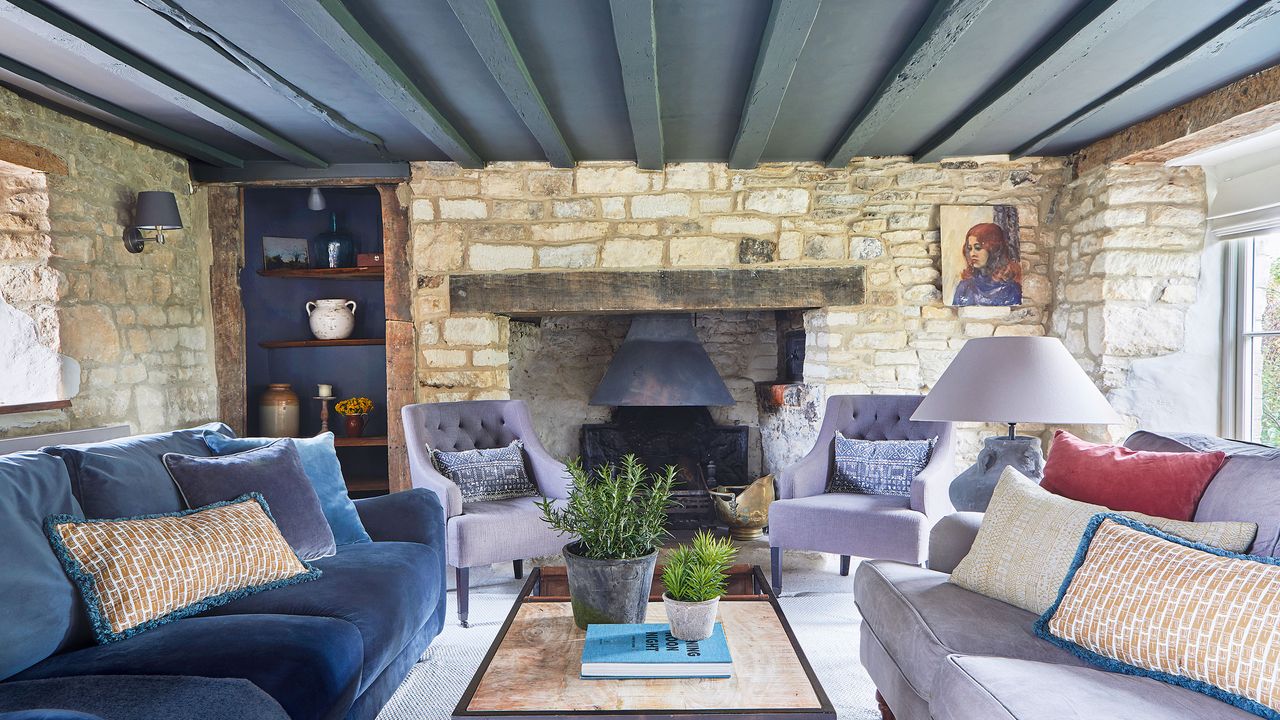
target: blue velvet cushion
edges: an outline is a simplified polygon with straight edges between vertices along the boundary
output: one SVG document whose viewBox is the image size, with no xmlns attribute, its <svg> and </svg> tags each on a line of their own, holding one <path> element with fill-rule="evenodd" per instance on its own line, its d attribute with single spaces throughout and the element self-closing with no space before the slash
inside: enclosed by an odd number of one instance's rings
<svg viewBox="0 0 1280 720">
<path fill-rule="evenodd" d="M 63 458 L 71 477 L 72 489 L 87 518 L 118 518 L 172 512 L 184 509 L 183 501 L 163 465 L 162 456 L 168 452 L 207 457 L 212 454 L 202 438 L 207 430 L 232 435 L 230 429 L 222 423 L 212 423 L 200 427 L 157 434 L 136 436 L 104 442 L 50 447 L 42 450 Z"/>
<path fill-rule="evenodd" d="M 371 541 L 348 494 L 341 468 L 334 446 L 333 433 L 326 432 L 311 438 L 292 439 L 299 453 L 304 471 L 316 492 L 324 515 L 328 522 L 338 546 Z M 274 438 L 235 438 L 214 432 L 205 433 L 204 440 L 213 453 L 221 456 L 261 447 L 274 442 Z"/>
<path fill-rule="evenodd" d="M 363 645 L 363 674 L 359 690 L 361 694 L 411 640 L 433 615 L 441 592 L 440 581 L 442 560 L 437 549 L 416 543 L 398 542 L 379 542 L 341 546 L 335 556 L 315 561 L 314 566 L 322 571 L 322 576 L 315 581 L 238 599 L 210 611 L 212 615 L 273 614 L 338 618 L 351 623 L 359 630 Z"/>
<path fill-rule="evenodd" d="M 235 678 L 117 675 L 97 675 L 0 683 L 0 720 L 8 720 L 22 712 L 40 712 L 33 708 L 60 708 L 59 715 L 30 715 L 31 719 L 40 718 L 127 718 L 131 720 L 225 720 L 231 713 L 239 720 L 289 720 L 283 708 L 268 694 L 247 680 Z"/>
<path fill-rule="evenodd" d="M 334 536 L 324 515 L 317 495 L 305 473 L 298 450 L 290 438 L 282 438 L 261 447 L 230 455 L 211 457 L 197 457 L 168 453 L 162 459 L 187 505 L 194 508 L 238 497 L 248 493 L 260 493 L 265 499 L 271 514 L 284 537 L 303 560 L 312 560 L 332 555 L 335 550 Z"/>
<path fill-rule="evenodd" d="M 54 514 L 80 515 L 80 511 L 72 495 L 66 467 L 58 458 L 43 453 L 31 452 L 0 456 L 0 612 L 5 630 L 0 641 L 0 679 L 10 676 L 66 648 L 83 646 L 91 641 L 85 612 L 76 589 L 49 548 L 43 529 L 44 517 Z"/>
<path fill-rule="evenodd" d="M 196 617 L 181 619 L 124 641 L 56 655 L 14 677 L 14 681 L 89 675 L 169 675 L 247 679 L 275 699 L 292 718 L 344 718 L 354 698 L 361 678 L 362 647 L 360 634 L 352 624 L 335 618 L 282 615 L 243 615 L 224 617 Z M 233 711 L 226 717 L 237 717 Z"/>
<path fill-rule="evenodd" d="M 921 440 L 892 440 L 870 441 L 847 438 L 838 431 L 833 440 L 834 452 L 833 470 L 825 492 L 854 493 L 910 497 L 912 484 L 915 478 L 927 465 L 937 439 Z"/>
</svg>

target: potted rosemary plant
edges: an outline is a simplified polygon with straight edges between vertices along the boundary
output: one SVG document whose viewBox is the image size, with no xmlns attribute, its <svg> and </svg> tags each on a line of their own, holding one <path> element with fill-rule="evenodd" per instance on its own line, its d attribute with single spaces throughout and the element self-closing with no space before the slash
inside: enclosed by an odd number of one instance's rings
<svg viewBox="0 0 1280 720">
<path fill-rule="evenodd" d="M 704 640 L 712 635 L 718 610 L 718 601 L 727 588 L 728 570 L 736 556 L 737 550 L 729 539 L 716 537 L 705 531 L 698 531 L 690 545 L 681 545 L 671 552 L 665 563 L 662 578 L 666 589 L 663 600 L 672 635 L 678 639 L 690 641 Z"/>
<path fill-rule="evenodd" d="M 566 501 L 559 507 L 546 497 L 539 502 L 544 521 L 561 534 L 578 538 L 564 548 L 573 614 L 577 626 L 584 629 L 590 624 L 640 623 L 644 621 L 659 546 L 668 534 L 666 523 L 677 469 L 669 466 L 660 473 L 650 473 L 635 455 L 622 457 L 621 466 L 605 465 L 588 474 L 579 460 L 567 464 L 573 483 Z"/>
</svg>

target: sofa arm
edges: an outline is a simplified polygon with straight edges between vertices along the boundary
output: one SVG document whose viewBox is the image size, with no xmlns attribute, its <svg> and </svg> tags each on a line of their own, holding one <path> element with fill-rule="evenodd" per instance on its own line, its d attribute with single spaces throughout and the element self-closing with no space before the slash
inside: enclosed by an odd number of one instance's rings
<svg viewBox="0 0 1280 720">
<path fill-rule="evenodd" d="M 960 562 L 968 553 L 976 537 L 983 518 L 983 513 L 971 512 L 957 512 L 942 518 L 931 530 L 929 544 L 928 568 L 940 572 L 951 573 Z"/>
<path fill-rule="evenodd" d="M 393 541 L 402 542 L 414 542 L 436 547 L 440 550 L 443 558 L 445 538 L 445 520 L 442 506 L 436 494 L 426 489 L 416 488 L 407 491 L 353 501 L 360 517 L 373 542 Z"/>
</svg>

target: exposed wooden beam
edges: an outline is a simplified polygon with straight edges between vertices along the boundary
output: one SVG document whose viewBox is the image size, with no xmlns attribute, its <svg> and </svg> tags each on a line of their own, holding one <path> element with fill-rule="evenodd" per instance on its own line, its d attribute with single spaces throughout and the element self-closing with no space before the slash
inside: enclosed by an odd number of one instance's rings
<svg viewBox="0 0 1280 720">
<path fill-rule="evenodd" d="M 743 105 L 739 128 L 730 153 L 729 166 L 733 168 L 751 168 L 757 166 L 770 136 L 802 50 L 807 41 L 821 4 L 821 0 L 774 0 L 758 52 L 751 83 Z"/>
<path fill-rule="evenodd" d="M 946 0 L 936 3 L 933 9 L 862 109 L 853 119 L 840 140 L 828 156 L 826 164 L 830 167 L 844 167 L 856 156 L 862 153 L 866 146 L 941 63 L 946 56 L 989 4 L 992 0 Z"/>
<path fill-rule="evenodd" d="M 656 57 L 657 53 L 654 0 L 610 0 L 613 30 L 622 73 L 623 84 L 636 153 L 638 167 L 650 170 L 662 170 L 665 162 Z"/>
<path fill-rule="evenodd" d="M 327 164 L 323 159 L 234 108 L 103 35 L 37 0 L 7 0 L 10 8 L 0 5 L 0 15 L 32 33 L 97 64 L 113 74 L 278 156 L 307 167 L 323 167 Z M 111 60 L 104 63 L 103 56 Z"/>
<path fill-rule="evenodd" d="M 46 148 L 9 137 L 0 135 L 0 162 L 11 163 L 32 170 L 48 174 L 63 175 L 69 174 L 65 160 Z"/>
<path fill-rule="evenodd" d="M 456 274 L 449 277 L 450 311 L 497 313 L 519 317 L 583 313 L 632 313 L 661 309 L 669 311 L 792 309 L 863 304 L 864 300 L 864 267 L 799 267 L 760 269 L 668 270 L 660 272 L 602 271 Z"/>
<path fill-rule="evenodd" d="M 465 168 L 481 168 L 484 162 L 458 131 L 410 79 L 404 71 L 358 22 L 340 0 L 282 0 L 333 52 L 401 114 L 410 123 L 454 161 Z"/>
<path fill-rule="evenodd" d="M 1165 77 L 1190 63 L 1208 56 L 1246 32 L 1258 17 L 1276 13 L 1269 0 L 1247 0 L 1213 24 L 1159 59 L 1151 65 L 1071 115 L 1047 129 L 1014 151 L 1015 156 L 1035 155 L 1055 138 L 1096 113 L 1116 99 L 1159 78 Z"/>
<path fill-rule="evenodd" d="M 555 167 L 572 167 L 574 163 L 573 155 L 532 78 L 520 52 L 494 0 L 449 0 L 449 4 L 483 61 L 519 116 L 541 147 L 548 161 Z"/>
<path fill-rule="evenodd" d="M 210 298 L 213 322 L 215 373 L 219 418 L 240 436 L 246 434 L 246 412 L 247 404 L 245 315 L 239 276 L 245 264 L 244 237 L 243 194 L 240 188 L 216 185 L 208 190 L 208 207 L 209 225 L 213 254 L 210 269 Z"/>
<path fill-rule="evenodd" d="M 1091 49 L 1110 34 L 1123 26 L 1155 0 L 1091 0 L 1047 39 L 1041 43 L 1011 71 L 1006 74 L 973 103 L 915 152 L 916 161 L 931 162 L 960 151 L 992 121 L 1016 112 L 1022 103 L 1057 76 L 1070 72 L 1074 64 L 1088 55 Z"/>
<path fill-rule="evenodd" d="M 298 107 L 348 137 L 375 146 L 385 158 L 386 154 L 383 138 L 360 127 L 349 120 L 336 110 L 319 101 L 283 77 L 213 29 L 172 0 L 134 0 L 164 18 L 177 28 L 204 44 L 227 60 L 239 66 L 271 89 L 292 102 Z"/>
<path fill-rule="evenodd" d="M 269 162 L 248 161 L 241 169 L 218 168 L 193 162 L 190 173 L 196 182 L 211 184 L 258 184 L 308 186 L 320 185 L 329 186 L 368 185 L 384 182 L 406 182 L 411 176 L 408 162 L 376 163 L 336 163 L 322 169 L 310 169 L 279 161 Z"/>
<path fill-rule="evenodd" d="M 40 85 L 64 98 L 86 105 L 109 115 L 118 120 L 132 125 L 146 132 L 160 144 L 172 150 L 204 161 L 220 167 L 244 167 L 244 160 L 195 138 L 180 133 L 139 114 L 79 89 L 47 74 L 10 58 L 0 55 L 0 68 L 13 74 Z"/>
</svg>

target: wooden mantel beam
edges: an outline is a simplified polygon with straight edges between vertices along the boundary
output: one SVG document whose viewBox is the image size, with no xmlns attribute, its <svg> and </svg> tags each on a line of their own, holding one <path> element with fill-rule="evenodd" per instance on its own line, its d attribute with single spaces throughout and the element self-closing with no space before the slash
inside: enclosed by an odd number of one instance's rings
<svg viewBox="0 0 1280 720">
<path fill-rule="evenodd" d="M 865 273 L 863 267 L 799 267 L 789 268 L 626 271 L 543 271 L 512 273 L 457 274 L 449 276 L 450 310 L 456 313 L 495 313 L 518 317 L 588 313 L 595 314 L 647 312 L 685 312 L 719 310 L 772 310 L 857 305 L 864 303 Z"/>
</svg>

